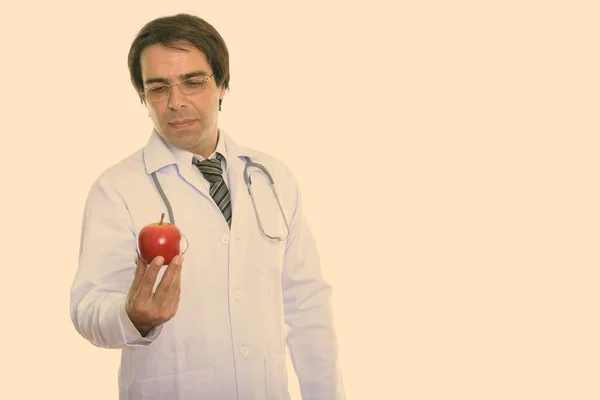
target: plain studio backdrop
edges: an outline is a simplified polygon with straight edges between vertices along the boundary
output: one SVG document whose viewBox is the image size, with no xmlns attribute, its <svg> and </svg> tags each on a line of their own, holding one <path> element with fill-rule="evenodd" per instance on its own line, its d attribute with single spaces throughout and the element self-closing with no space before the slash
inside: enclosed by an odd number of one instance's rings
<svg viewBox="0 0 600 400">
<path fill-rule="evenodd" d="M 334 284 L 334 310 L 348 399 L 464 400 L 501 399 L 600 399 L 599 261 L 600 225 L 598 109 L 599 105 L 598 8 L 595 1 L 310 1 L 292 3 L 271 1 L 231 2 L 170 1 L 166 2 L 2 2 L 0 17 L 2 96 L 2 245 L 4 266 L 2 296 L 2 399 L 116 399 L 119 351 L 95 348 L 77 335 L 69 319 L 69 289 L 76 270 L 82 210 L 90 186 L 102 171 L 146 144 L 152 125 L 129 80 L 126 59 L 130 43 L 143 24 L 159 16 L 189 11 L 206 19 L 222 33 L 231 53 L 231 88 L 224 100 L 220 123 L 238 142 L 267 151 L 287 162 L 298 178 L 322 258 L 325 276 Z M 294 373 L 289 373 L 293 399 L 300 399 Z"/>
</svg>

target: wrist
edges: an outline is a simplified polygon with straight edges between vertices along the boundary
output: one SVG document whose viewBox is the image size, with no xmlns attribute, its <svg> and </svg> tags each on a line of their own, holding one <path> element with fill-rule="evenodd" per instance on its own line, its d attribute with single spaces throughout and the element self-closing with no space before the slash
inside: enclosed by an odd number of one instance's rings
<svg viewBox="0 0 600 400">
<path fill-rule="evenodd" d="M 133 325 L 140 334 L 143 337 L 147 336 L 150 331 L 151 331 L 153 327 L 146 324 L 140 323 L 136 321 L 135 314 L 134 316 L 126 306 L 125 310 L 129 319 Z"/>
</svg>

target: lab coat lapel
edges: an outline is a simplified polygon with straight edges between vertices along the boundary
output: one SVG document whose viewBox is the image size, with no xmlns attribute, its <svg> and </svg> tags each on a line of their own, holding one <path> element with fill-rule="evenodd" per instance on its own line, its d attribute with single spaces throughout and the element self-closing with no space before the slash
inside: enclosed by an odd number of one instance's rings
<svg viewBox="0 0 600 400">
<path fill-rule="evenodd" d="M 244 156 L 246 155 L 243 148 L 239 146 L 226 134 L 222 132 L 227 150 L 228 158 L 228 174 L 229 186 L 232 208 L 232 233 L 238 235 L 244 235 L 244 228 L 247 224 L 247 217 L 251 210 L 251 205 L 247 193 L 247 189 L 243 177 L 245 162 Z"/>
<path fill-rule="evenodd" d="M 253 209 L 243 177 L 245 162 L 244 156 L 252 157 L 254 153 L 249 149 L 240 146 L 224 131 L 220 130 L 227 151 L 227 169 L 232 209 L 232 232 L 239 237 L 245 236 L 248 223 L 248 216 L 253 214 Z M 176 149 L 170 149 L 154 130 L 152 135 L 144 151 L 144 159 L 147 173 L 149 174 L 166 166 L 171 165 L 178 169 L 179 174 L 186 182 L 194 187 L 203 195 L 210 199 L 210 193 L 193 169 L 191 161 L 182 163 L 180 157 L 175 156 Z"/>
<path fill-rule="evenodd" d="M 144 160 L 146 171 L 149 174 L 156 172 L 165 167 L 172 166 L 177 169 L 180 176 L 189 184 L 205 196 L 210 199 L 210 194 L 208 188 L 203 184 L 198 176 L 193 169 L 194 167 L 191 162 L 191 155 L 189 161 L 183 158 L 183 151 L 179 152 L 179 156 L 174 153 L 180 150 L 174 148 L 170 148 L 160 136 L 155 129 L 154 129 L 143 151 Z"/>
<path fill-rule="evenodd" d="M 232 230 L 238 237 L 247 235 L 249 232 L 249 226 L 256 227 L 255 221 L 256 215 L 244 177 L 244 172 L 246 165 L 246 161 L 245 157 L 249 157 L 253 161 L 261 163 L 264 153 L 258 152 L 250 148 L 239 146 L 228 136 L 224 134 L 225 143 L 227 147 L 228 159 L 228 176 L 230 184 L 230 193 L 232 204 Z M 276 171 L 270 171 L 272 175 Z"/>
</svg>

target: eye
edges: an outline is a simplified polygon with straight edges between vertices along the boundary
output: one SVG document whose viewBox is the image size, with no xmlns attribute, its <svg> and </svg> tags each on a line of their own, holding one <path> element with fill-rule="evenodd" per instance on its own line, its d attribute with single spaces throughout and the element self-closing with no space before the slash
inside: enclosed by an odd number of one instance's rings
<svg viewBox="0 0 600 400">
<path fill-rule="evenodd" d="M 149 91 L 153 93 L 159 93 L 163 92 L 167 90 L 167 86 L 166 85 L 163 85 L 159 86 L 155 86 L 149 87 Z"/>
<path fill-rule="evenodd" d="M 192 79 L 184 81 L 184 85 L 187 87 L 191 88 L 195 88 L 200 86 L 204 84 L 205 82 L 204 80 L 198 79 Z"/>
</svg>

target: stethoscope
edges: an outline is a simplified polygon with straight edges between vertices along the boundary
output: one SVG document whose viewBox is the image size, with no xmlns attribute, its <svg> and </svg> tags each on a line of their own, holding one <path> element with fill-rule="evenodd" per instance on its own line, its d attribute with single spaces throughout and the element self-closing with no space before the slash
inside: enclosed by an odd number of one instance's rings
<svg viewBox="0 0 600 400">
<path fill-rule="evenodd" d="M 274 186 L 274 181 L 268 170 L 261 164 L 253 162 L 249 157 L 245 156 L 246 162 L 243 173 L 245 183 L 247 187 L 253 206 L 261 232 L 273 242 L 286 240 L 289 235 L 289 225 L 276 190 Z M 248 167 L 255 167 L 261 170 L 268 179 L 268 182 L 272 192 L 278 204 L 279 209 L 285 223 L 286 228 L 286 232 L 285 236 L 271 236 L 265 232 L 256 204 L 254 195 L 253 195 L 251 186 L 252 184 L 251 174 L 248 174 Z M 161 185 L 155 172 L 152 172 L 152 177 L 155 185 L 162 199 L 166 206 L 171 223 L 175 224 L 175 221 L 171 205 Z M 258 174 L 260 172 L 256 171 L 252 173 Z"/>
</svg>

